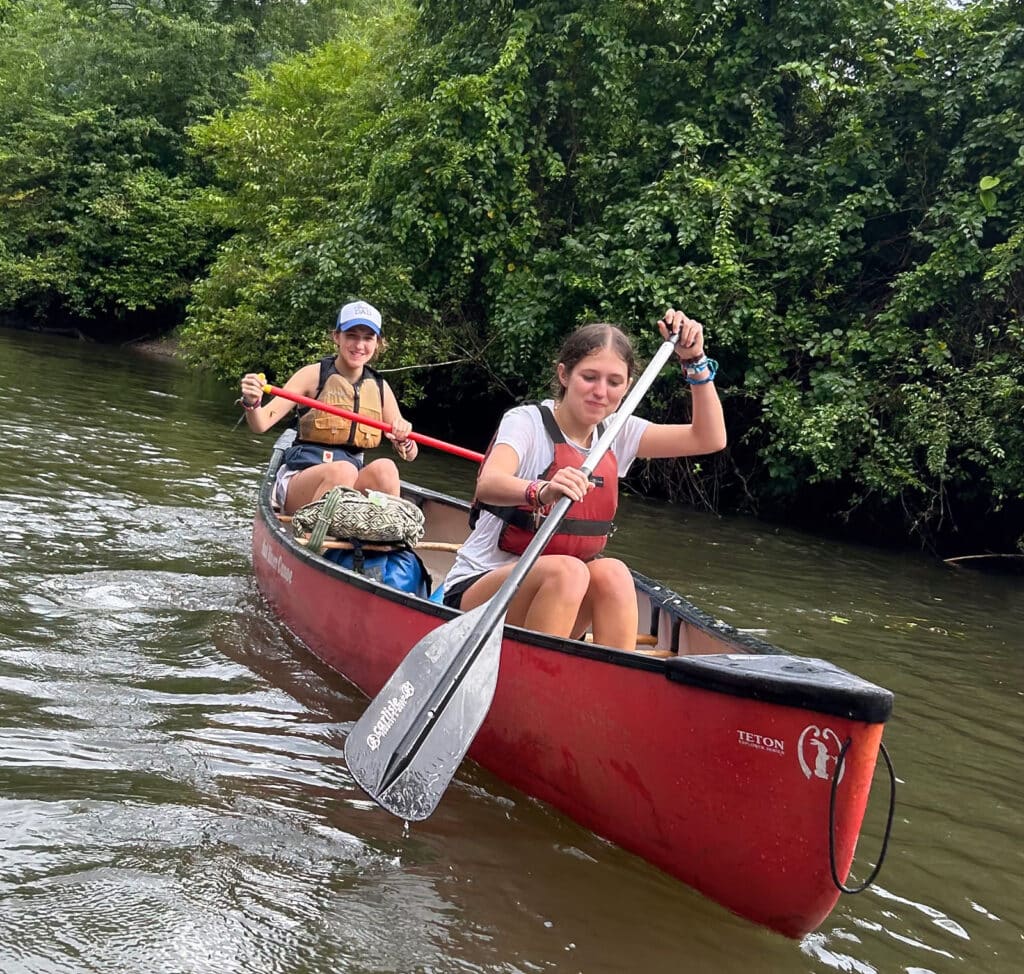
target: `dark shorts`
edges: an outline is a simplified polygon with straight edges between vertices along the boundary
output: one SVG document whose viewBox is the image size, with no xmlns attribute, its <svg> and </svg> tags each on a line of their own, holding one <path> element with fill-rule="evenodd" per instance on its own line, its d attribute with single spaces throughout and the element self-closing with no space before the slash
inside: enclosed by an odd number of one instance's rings
<svg viewBox="0 0 1024 974">
<path fill-rule="evenodd" d="M 313 444 L 302 443 L 297 444 L 286 450 L 283 456 L 283 462 L 289 469 L 298 471 L 327 462 L 346 462 L 361 470 L 364 465 L 364 454 L 360 451 L 351 451 L 339 446 L 332 447 Z"/>
<path fill-rule="evenodd" d="M 311 454 L 304 455 L 292 454 L 294 464 L 288 464 L 290 450 L 286 451 L 281 465 L 277 472 L 272 497 L 275 508 L 281 512 L 285 509 L 289 480 L 297 473 L 323 462 L 322 458 L 323 448 L 317 448 L 321 458 L 316 460 L 312 463 L 306 462 Z M 333 451 L 332 462 L 346 462 L 354 466 L 358 472 L 363 466 L 363 453 L 349 453 L 343 450 Z"/>
<path fill-rule="evenodd" d="M 457 609 L 461 609 L 461 602 L 463 594 L 479 580 L 485 576 L 488 572 L 483 572 L 468 577 L 461 580 L 450 587 L 445 585 L 442 601 L 447 606 Z"/>
</svg>

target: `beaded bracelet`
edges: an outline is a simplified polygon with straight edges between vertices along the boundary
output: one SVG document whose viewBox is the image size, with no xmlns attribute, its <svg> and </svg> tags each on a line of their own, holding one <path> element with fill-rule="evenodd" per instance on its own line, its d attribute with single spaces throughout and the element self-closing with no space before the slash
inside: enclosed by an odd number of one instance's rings
<svg viewBox="0 0 1024 974">
<path fill-rule="evenodd" d="M 535 510 L 539 507 L 538 499 L 538 495 L 540 488 L 540 480 L 533 480 L 527 486 L 524 493 L 525 504 Z"/>
<path fill-rule="evenodd" d="M 240 405 L 247 411 L 253 411 L 260 408 L 262 402 L 259 400 L 252 404 L 248 403 L 243 397 L 236 400 L 236 405 Z"/>
<path fill-rule="evenodd" d="M 706 384 L 714 380 L 718 370 L 719 364 L 716 360 L 707 358 L 693 366 L 687 366 L 684 370 L 684 377 L 687 384 L 692 385 Z M 695 375 L 706 370 L 710 373 L 706 377 L 701 379 L 691 378 L 689 373 L 692 371 Z"/>
</svg>

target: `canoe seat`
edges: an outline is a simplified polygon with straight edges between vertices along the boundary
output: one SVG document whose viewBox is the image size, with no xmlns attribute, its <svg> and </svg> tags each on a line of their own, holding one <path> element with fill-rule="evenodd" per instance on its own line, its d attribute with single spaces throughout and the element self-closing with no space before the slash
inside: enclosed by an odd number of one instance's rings
<svg viewBox="0 0 1024 974">
<path fill-rule="evenodd" d="M 655 657 L 667 657 L 677 655 L 670 650 L 656 648 L 657 642 L 657 636 L 646 633 L 638 633 L 636 637 L 636 647 L 635 652 L 644 655 Z M 594 641 L 592 632 L 588 632 L 583 637 L 584 641 L 592 643 Z"/>
<path fill-rule="evenodd" d="M 326 550 L 353 550 L 355 546 L 352 542 L 339 540 L 325 540 L 322 544 L 322 548 Z M 387 544 L 366 543 L 361 545 L 362 550 L 368 552 L 388 552 L 398 550 L 401 546 L 397 545 Z M 309 539 L 308 537 L 295 538 L 296 543 L 303 546 L 307 546 Z"/>
</svg>

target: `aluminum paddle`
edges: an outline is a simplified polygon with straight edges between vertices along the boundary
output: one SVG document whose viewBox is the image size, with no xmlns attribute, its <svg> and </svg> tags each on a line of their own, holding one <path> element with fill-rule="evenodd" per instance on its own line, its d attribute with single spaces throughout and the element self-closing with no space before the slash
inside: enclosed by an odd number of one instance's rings
<svg viewBox="0 0 1024 974">
<path fill-rule="evenodd" d="M 435 629 L 415 644 L 347 736 L 344 749 L 348 767 L 359 786 L 382 807 L 408 821 L 423 820 L 434 811 L 488 712 L 497 684 L 502 636 L 507 609 L 518 588 L 558 528 L 573 501 L 565 496 L 559 499 L 501 587 L 490 600 Z M 589 477 L 672 354 L 679 335 L 663 343 L 591 449 L 581 468 Z"/>
</svg>

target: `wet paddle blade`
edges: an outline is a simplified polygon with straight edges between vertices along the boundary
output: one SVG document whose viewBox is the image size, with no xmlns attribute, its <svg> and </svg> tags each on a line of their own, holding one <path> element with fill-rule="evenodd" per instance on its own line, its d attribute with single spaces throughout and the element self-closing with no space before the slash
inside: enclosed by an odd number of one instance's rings
<svg viewBox="0 0 1024 974">
<path fill-rule="evenodd" d="M 488 711 L 497 683 L 504 618 L 486 626 L 487 632 L 476 632 L 487 609 L 487 602 L 431 632 L 416 644 L 352 729 L 345 742 L 345 759 L 355 780 L 367 794 L 391 813 L 411 822 L 428 817 L 437 806 Z"/>
</svg>

